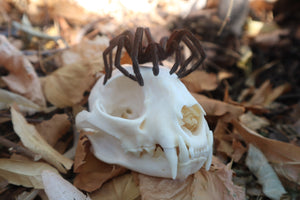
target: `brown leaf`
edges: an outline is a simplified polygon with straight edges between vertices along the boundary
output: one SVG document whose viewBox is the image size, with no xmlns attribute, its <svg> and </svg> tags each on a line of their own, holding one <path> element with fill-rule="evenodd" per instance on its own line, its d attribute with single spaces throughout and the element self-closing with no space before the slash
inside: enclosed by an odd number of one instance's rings
<svg viewBox="0 0 300 200">
<path fill-rule="evenodd" d="M 89 62 L 97 64 L 98 66 L 99 71 L 103 71 L 104 67 L 102 63 L 102 53 L 106 48 L 109 44 L 109 40 L 107 37 L 103 36 L 101 37 L 96 37 L 95 39 L 91 40 L 85 39 L 87 40 L 83 40 L 78 44 L 71 47 L 67 50 L 63 51 L 61 55 L 57 57 L 58 65 L 62 66 L 66 66 L 78 63 L 82 63 L 84 61 L 89 61 Z"/>
<path fill-rule="evenodd" d="M 58 57 L 59 62 L 62 67 L 55 71 L 51 74 L 42 79 L 43 89 L 47 100 L 57 107 L 61 107 L 72 106 L 80 102 L 83 98 L 84 92 L 89 91 L 90 89 L 97 79 L 96 74 L 98 72 L 104 72 L 104 67 L 102 57 L 102 53 L 108 44 L 108 39 L 103 37 L 93 40 L 85 40 L 78 44 L 63 52 L 60 57 Z"/>
<path fill-rule="evenodd" d="M 65 66 L 57 70 L 53 73 L 49 75 L 42 79 L 44 93 L 48 101 L 54 105 L 61 108 L 74 105 L 80 102 L 83 98 L 84 92 L 89 90 L 96 81 L 96 77 L 95 75 L 98 70 L 99 72 L 98 64 L 90 62 L 84 62 L 75 64 Z"/>
<path fill-rule="evenodd" d="M 23 96 L 31 100 L 41 106 L 45 106 L 46 102 L 44 97 L 39 79 L 32 65 L 21 52 L 12 45 L 9 42 L 4 36 L 0 36 L 0 65 L 5 67 L 10 73 L 6 76 L 0 78 L 6 83 L 10 90 Z"/>
<path fill-rule="evenodd" d="M 23 116 L 12 107 L 11 109 L 12 121 L 14 130 L 16 133 L 20 138 L 24 146 L 31 150 L 31 151 L 41 155 L 44 160 L 45 160 L 57 168 L 60 172 L 65 173 L 72 167 L 73 163 L 73 161 L 65 157 L 58 152 L 46 142 L 44 138 L 38 133 L 34 126 L 28 123 L 27 122 Z"/>
<path fill-rule="evenodd" d="M 74 185 L 79 188 L 86 191 L 91 192 L 96 190 L 102 186 L 104 182 L 114 177 L 125 173 L 128 169 L 115 165 L 111 165 L 103 162 L 96 158 L 90 151 L 90 144 L 84 134 L 90 134 L 88 133 L 82 133 L 77 147 L 76 152 L 74 168 L 74 173 L 78 173 L 74 180 Z"/>
<path fill-rule="evenodd" d="M 57 142 L 63 135 L 67 133 L 67 132 L 70 128 L 71 124 L 68 118 L 67 114 L 55 114 L 50 120 L 44 121 L 41 123 L 36 125 L 35 127 L 36 129 L 47 142 L 49 144 L 52 146 L 54 146 Z"/>
<path fill-rule="evenodd" d="M 140 195 L 139 189 L 138 188 L 131 174 L 124 174 L 126 175 L 119 176 L 104 184 L 101 188 L 90 195 L 92 199 L 97 200 L 95 199 L 115 200 L 136 200 Z"/>
<path fill-rule="evenodd" d="M 220 152 L 231 158 L 236 162 L 238 162 L 247 150 L 235 137 L 229 130 L 228 127 L 228 123 L 221 119 L 219 119 L 217 123 L 216 127 L 214 131 L 214 145 L 216 148 L 216 153 Z"/>
<path fill-rule="evenodd" d="M 197 93 L 205 90 L 207 91 L 211 91 L 216 89 L 218 85 L 217 77 L 216 74 L 210 73 L 208 73 L 204 71 L 194 71 L 194 72 L 187 76 L 181 79 L 182 83 L 183 82 L 190 92 L 194 92 Z"/>
<path fill-rule="evenodd" d="M 233 120 L 232 122 L 236 130 L 244 139 L 248 144 L 252 144 L 259 148 L 272 164 L 275 169 L 277 173 L 291 181 L 296 182 L 294 183 L 300 184 L 300 162 L 299 164 L 300 156 L 300 147 L 287 143 L 267 138 L 260 135 L 254 131 L 248 128 L 237 120 Z"/>
<path fill-rule="evenodd" d="M 241 106 L 234 105 L 224 102 L 212 99 L 209 98 L 203 95 L 192 93 L 192 94 L 194 97 L 204 109 L 207 115 L 212 116 L 224 116 L 226 113 L 226 120 L 229 121 L 233 118 L 237 118 L 242 114 L 244 113 L 245 109 Z"/>
<path fill-rule="evenodd" d="M 226 166 L 215 158 L 214 156 L 213 163 L 209 171 L 202 169 L 197 172 L 193 175 L 184 180 L 176 180 L 161 178 L 153 177 L 140 174 L 138 176 L 139 185 L 142 199 L 147 200 L 165 200 L 170 199 L 177 200 L 198 200 L 202 199 L 219 200 L 240 200 L 245 199 L 244 189 L 238 186 L 235 186 L 232 181 L 232 172 L 230 164 Z"/>
<path fill-rule="evenodd" d="M 141 194 L 143 200 L 170 200 L 168 199 L 177 200 L 188 200 L 192 199 L 192 194 L 189 192 L 191 188 L 194 179 L 193 175 L 188 177 L 184 180 L 175 180 L 163 178 L 154 177 L 141 174 L 138 174 L 139 187 Z"/>
<path fill-rule="evenodd" d="M 290 89 L 290 85 L 288 84 L 284 84 L 273 89 L 271 84 L 270 81 L 267 80 L 258 88 L 252 98 L 247 103 L 247 104 L 252 105 L 259 105 L 266 106 L 273 102 L 273 101 L 285 92 Z"/>
<path fill-rule="evenodd" d="M 0 158 L 0 177 L 2 177 L 6 179 L 9 183 L 16 185 L 21 185 L 25 187 L 32 187 L 40 189 L 43 188 L 42 178 L 41 175 L 42 171 L 47 170 L 51 171 L 52 172 L 58 173 L 56 169 L 50 166 L 49 164 L 41 162 L 36 162 L 24 160 L 18 161 L 19 160 L 7 159 L 2 158 L 1 160 Z"/>
</svg>

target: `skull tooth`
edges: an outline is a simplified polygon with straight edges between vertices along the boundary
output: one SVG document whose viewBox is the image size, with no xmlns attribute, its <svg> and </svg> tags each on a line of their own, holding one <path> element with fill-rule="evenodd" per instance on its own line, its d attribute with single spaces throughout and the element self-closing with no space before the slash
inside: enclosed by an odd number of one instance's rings
<svg viewBox="0 0 300 200">
<path fill-rule="evenodd" d="M 173 179 L 175 179 L 177 175 L 177 168 L 178 162 L 178 158 L 176 150 L 176 148 L 164 148 L 164 152 L 170 166 L 171 171 L 171 175 Z"/>
<path fill-rule="evenodd" d="M 179 148 L 179 161 L 182 163 L 184 163 L 188 161 L 189 157 L 189 153 L 186 145 L 183 140 L 181 136 L 178 136 Z"/>
<path fill-rule="evenodd" d="M 208 143 L 207 148 L 206 146 L 208 152 L 208 156 L 207 160 L 205 164 L 205 169 L 208 170 L 209 170 L 212 160 L 212 149 L 213 139 L 213 135 L 211 131 L 208 133 Z"/>
<path fill-rule="evenodd" d="M 189 147 L 189 152 L 192 159 L 195 158 L 195 151 L 193 147 Z"/>
</svg>

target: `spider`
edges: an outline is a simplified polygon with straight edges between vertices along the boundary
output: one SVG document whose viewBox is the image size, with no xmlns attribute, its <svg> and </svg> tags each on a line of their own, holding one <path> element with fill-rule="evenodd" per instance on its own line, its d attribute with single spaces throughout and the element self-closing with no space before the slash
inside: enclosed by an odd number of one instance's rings
<svg viewBox="0 0 300 200">
<path fill-rule="evenodd" d="M 139 65 L 148 62 L 152 62 L 153 66 L 152 70 L 155 76 L 159 74 L 159 63 L 175 53 L 175 62 L 169 73 L 172 74 L 176 72 L 179 79 L 186 76 L 198 68 L 205 59 L 206 55 L 198 39 L 189 31 L 185 29 L 174 30 L 169 38 L 165 37 L 161 38 L 159 43 L 155 42 L 152 37 L 149 28 L 138 27 L 134 35 L 131 31 L 127 30 L 111 40 L 109 45 L 103 53 L 103 57 L 105 69 L 105 75 L 103 84 L 105 84 L 112 74 L 113 66 L 112 52 L 115 47 L 117 47 L 114 63 L 116 68 L 120 70 L 124 75 L 137 82 L 142 86 L 144 85 L 143 78 L 139 69 Z M 126 69 L 121 66 L 120 62 L 123 47 L 124 46 L 132 61 L 133 70 L 134 74 L 129 73 Z M 190 49 L 191 55 L 187 59 L 183 61 L 182 57 L 180 42 L 182 41 Z M 147 46 L 142 45 L 144 31 L 147 39 Z M 194 58 L 199 59 L 188 69 L 187 67 Z"/>
</svg>

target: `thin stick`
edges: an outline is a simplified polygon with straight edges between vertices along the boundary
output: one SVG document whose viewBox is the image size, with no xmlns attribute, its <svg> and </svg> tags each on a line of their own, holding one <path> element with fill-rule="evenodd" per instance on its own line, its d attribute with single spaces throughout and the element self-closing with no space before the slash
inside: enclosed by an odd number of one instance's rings
<svg viewBox="0 0 300 200">
<path fill-rule="evenodd" d="M 0 145 L 4 146 L 10 149 L 8 151 L 16 153 L 21 154 L 34 160 L 35 161 L 39 161 L 37 160 L 41 159 L 41 155 L 33 153 L 33 152 L 13 142 L 7 139 L 2 136 L 0 136 Z"/>
<path fill-rule="evenodd" d="M 228 10 L 226 16 L 223 21 L 219 31 L 218 31 L 217 35 L 220 36 L 223 31 L 224 28 L 227 23 L 228 22 L 232 11 L 233 3 L 234 0 L 230 0 L 230 2 Z"/>
</svg>

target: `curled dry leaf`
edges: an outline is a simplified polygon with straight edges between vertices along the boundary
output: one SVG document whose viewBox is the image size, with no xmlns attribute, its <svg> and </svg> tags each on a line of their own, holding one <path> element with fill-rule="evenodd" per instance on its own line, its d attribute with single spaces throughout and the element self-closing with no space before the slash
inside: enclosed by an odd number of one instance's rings
<svg viewBox="0 0 300 200">
<path fill-rule="evenodd" d="M 237 119 L 240 115 L 244 113 L 245 109 L 242 106 L 234 105 L 224 102 L 208 98 L 208 97 L 196 93 L 192 93 L 192 94 L 194 97 L 199 103 L 203 108 L 208 116 L 224 116 L 226 113 L 226 121 L 230 121 L 231 118 Z"/>
<path fill-rule="evenodd" d="M 217 75 L 212 73 L 208 73 L 204 71 L 194 71 L 194 72 L 180 80 L 183 82 L 190 92 L 194 92 L 197 93 L 205 90 L 207 91 L 211 91 L 216 89 L 218 85 L 217 76 Z"/>
<path fill-rule="evenodd" d="M 90 198 L 84 194 L 75 187 L 69 182 L 59 175 L 58 173 L 54 173 L 50 171 L 46 170 L 44 170 L 41 175 L 42 175 L 42 179 L 45 190 L 46 193 L 49 199 L 50 200 L 90 200 Z"/>
<path fill-rule="evenodd" d="M 49 164 L 41 162 L 36 162 L 24 160 L 2 159 L 0 159 L 0 177 L 2 177 L 6 179 L 9 183 L 16 185 L 21 185 L 25 187 L 33 187 L 37 189 L 41 189 L 45 187 L 43 187 L 42 179 L 41 175 L 42 171 L 46 170 L 50 171 L 55 174 L 57 174 L 58 173 L 56 169 L 50 166 Z"/>
<path fill-rule="evenodd" d="M 60 64 L 63 66 L 51 74 L 42 79 L 43 89 L 47 100 L 57 107 L 61 107 L 72 106 L 80 102 L 83 98 L 84 92 L 88 91 L 92 86 L 95 82 L 97 78 L 95 73 L 104 71 L 104 67 L 102 59 L 102 53 L 108 44 L 108 40 L 105 36 L 94 40 L 85 40 L 77 45 L 74 46 L 62 53 L 58 59 Z"/>
<path fill-rule="evenodd" d="M 128 169 L 115 165 L 111 165 L 103 162 L 97 159 L 90 151 L 90 144 L 87 137 L 85 136 L 89 132 L 82 132 L 77 146 L 74 165 L 74 173 L 78 173 L 74 180 L 74 185 L 79 188 L 88 192 L 91 192 L 96 190 L 102 186 L 104 182 L 114 177 L 125 173 Z"/>
<path fill-rule="evenodd" d="M 258 179 L 259 183 L 262 185 L 263 189 L 263 193 L 268 197 L 274 200 L 279 200 L 283 194 L 287 193 L 286 192 L 281 183 L 279 179 L 273 169 L 264 155 L 260 150 L 251 144 L 249 146 L 248 154 L 246 160 L 246 164 L 248 167 Z"/>
<path fill-rule="evenodd" d="M 247 112 L 240 116 L 239 119 L 243 124 L 247 124 L 247 127 L 253 130 L 257 130 L 261 128 L 269 125 L 270 123 L 266 118 L 260 117 L 256 115 L 255 115 L 251 112 Z"/>
<path fill-rule="evenodd" d="M 62 66 L 66 66 L 78 63 L 80 63 L 85 60 L 87 61 L 91 61 L 98 64 L 99 70 L 103 70 L 102 63 L 102 53 L 106 48 L 109 44 L 109 39 L 105 36 L 101 36 L 103 37 L 96 37 L 95 39 L 91 40 L 83 40 L 78 44 L 71 47 L 71 48 L 64 51 L 62 53 L 57 59 L 58 63 L 58 65 Z"/>
<path fill-rule="evenodd" d="M 51 74 L 42 79 L 43 89 L 46 97 L 49 102 L 56 106 L 61 108 L 74 105 L 80 102 L 83 98 L 84 92 L 89 90 L 96 80 L 96 76 L 95 75 L 98 70 L 99 72 L 99 63 L 92 63 L 92 61 L 87 62 L 82 62 L 62 67 Z"/>
<path fill-rule="evenodd" d="M 9 42 L 4 36 L 0 36 L 0 65 L 3 66 L 10 72 L 8 76 L 2 77 L 2 80 L 6 83 L 10 90 L 14 92 L 22 95 L 31 100 L 35 103 L 43 107 L 46 105 L 46 102 L 43 94 L 41 85 L 38 77 L 32 65 L 21 52 L 12 45 Z"/>
<path fill-rule="evenodd" d="M 197 172 L 193 175 L 184 180 L 175 180 L 152 177 L 140 174 L 138 176 L 139 185 L 142 199 L 147 200 L 165 200 L 170 199 L 177 200 L 198 200 L 202 199 L 219 200 L 241 200 L 245 199 L 244 188 L 234 185 L 232 181 L 232 174 L 231 165 L 225 165 L 219 161 L 214 156 L 213 163 L 209 171 L 202 169 Z"/>
<path fill-rule="evenodd" d="M 287 143 L 267 138 L 260 135 L 254 131 L 248 128 L 237 120 L 233 120 L 232 122 L 236 130 L 243 138 L 248 144 L 252 144 L 259 148 L 268 159 L 271 163 L 277 173 L 285 178 L 298 184 L 300 184 L 300 162 L 299 164 L 300 157 L 300 147 Z"/>
<path fill-rule="evenodd" d="M 47 108 L 43 106 L 41 106 L 22 96 L 8 91 L 3 89 L 0 89 L 0 110 L 10 108 L 8 107 L 12 105 L 15 103 L 17 104 L 20 110 L 21 111 L 29 114 L 33 114 L 37 112 L 50 112 L 54 110 L 55 108 L 56 107 L 51 107 Z"/>
<path fill-rule="evenodd" d="M 255 92 L 255 93 L 246 105 L 259 105 L 266 106 L 273 102 L 273 101 L 285 92 L 289 90 L 291 86 L 288 84 L 287 83 L 279 86 L 273 89 L 272 90 L 272 86 L 269 80 L 266 80 Z"/>
<path fill-rule="evenodd" d="M 44 138 L 40 135 L 33 125 L 29 124 L 22 115 L 18 112 L 12 107 L 11 109 L 12 121 L 14 130 L 16 133 L 20 138 L 24 146 L 31 150 L 33 152 L 40 154 L 44 160 L 56 167 L 60 172 L 65 173 L 72 167 L 73 161 L 65 157 L 58 152 L 46 142 Z"/>
<path fill-rule="evenodd" d="M 94 192 L 90 195 L 93 200 L 103 199 L 108 200 L 137 200 L 140 195 L 140 193 L 132 175 L 130 174 L 126 174 L 121 176 L 117 177 L 106 183 L 98 190 Z"/>
<path fill-rule="evenodd" d="M 63 135 L 67 133 L 67 132 L 70 128 L 71 124 L 68 118 L 67 114 L 55 114 L 50 120 L 44 121 L 41 123 L 35 126 L 36 129 L 47 142 L 49 144 L 52 146 L 54 146 L 57 142 Z"/>
</svg>

